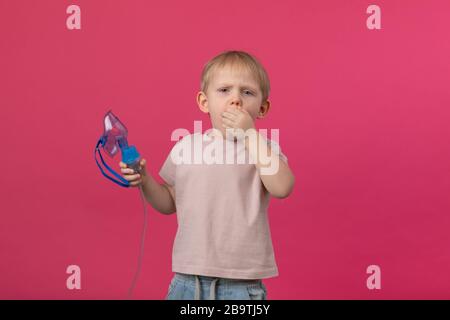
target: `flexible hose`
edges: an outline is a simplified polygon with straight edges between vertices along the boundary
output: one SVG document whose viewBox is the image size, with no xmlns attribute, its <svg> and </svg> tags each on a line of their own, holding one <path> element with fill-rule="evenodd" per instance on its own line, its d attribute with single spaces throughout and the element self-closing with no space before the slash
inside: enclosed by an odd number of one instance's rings
<svg viewBox="0 0 450 320">
<path fill-rule="evenodd" d="M 137 267 L 135 274 L 128 292 L 128 298 L 130 299 L 132 296 L 137 280 L 139 276 L 142 264 L 142 261 L 144 253 L 145 236 L 146 236 L 148 220 L 148 215 L 146 202 L 143 190 L 142 189 L 142 185 L 139 185 L 139 188 L 142 201 L 144 209 L 144 219 L 142 231 L 141 235 L 140 248 L 138 260 Z"/>
</svg>

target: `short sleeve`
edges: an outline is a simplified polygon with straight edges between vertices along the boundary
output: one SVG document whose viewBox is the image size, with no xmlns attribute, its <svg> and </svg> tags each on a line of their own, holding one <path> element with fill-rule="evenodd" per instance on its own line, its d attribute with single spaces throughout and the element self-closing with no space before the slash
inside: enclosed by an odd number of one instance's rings
<svg viewBox="0 0 450 320">
<path fill-rule="evenodd" d="M 159 172 L 160 177 L 168 184 L 171 186 L 175 186 L 176 166 L 176 165 L 173 161 L 171 155 L 173 148 L 167 157 Z"/>
</svg>

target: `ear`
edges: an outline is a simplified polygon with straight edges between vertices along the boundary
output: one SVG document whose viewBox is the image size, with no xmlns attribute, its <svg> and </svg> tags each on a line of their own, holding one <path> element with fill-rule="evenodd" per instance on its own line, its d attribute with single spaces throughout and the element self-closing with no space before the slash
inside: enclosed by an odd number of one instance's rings
<svg viewBox="0 0 450 320">
<path fill-rule="evenodd" d="M 209 113 L 208 102 L 208 100 L 206 94 L 202 91 L 198 92 L 198 93 L 196 98 L 198 106 L 201 111 L 205 113 Z"/>
<path fill-rule="evenodd" d="M 271 104 L 269 100 L 266 100 L 260 107 L 257 117 L 259 119 L 260 119 L 264 118 L 267 114 L 270 108 Z"/>
</svg>

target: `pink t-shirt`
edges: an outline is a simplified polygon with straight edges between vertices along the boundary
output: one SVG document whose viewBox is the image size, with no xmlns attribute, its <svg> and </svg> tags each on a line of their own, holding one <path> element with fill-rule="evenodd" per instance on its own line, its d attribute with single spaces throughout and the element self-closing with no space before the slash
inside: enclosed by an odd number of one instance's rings
<svg viewBox="0 0 450 320">
<path fill-rule="evenodd" d="M 231 142 L 210 134 L 195 133 L 186 136 L 173 147 L 159 173 L 162 178 L 175 189 L 175 200 L 177 211 L 178 228 L 174 242 L 172 258 L 172 272 L 236 279 L 261 279 L 277 276 L 278 272 L 272 244 L 267 211 L 270 195 L 263 185 L 255 165 L 251 163 L 242 141 Z M 207 146 L 220 142 L 216 150 L 223 150 L 223 165 L 217 159 L 215 163 L 207 164 L 202 155 L 219 153 L 208 152 Z M 288 160 L 273 141 L 276 146 L 281 159 Z M 244 165 L 238 162 L 243 156 L 246 160 Z"/>
</svg>

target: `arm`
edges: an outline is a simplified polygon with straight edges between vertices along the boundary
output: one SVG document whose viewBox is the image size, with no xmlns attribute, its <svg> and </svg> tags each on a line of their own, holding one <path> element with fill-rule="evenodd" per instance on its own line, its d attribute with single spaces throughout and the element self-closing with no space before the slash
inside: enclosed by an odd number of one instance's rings
<svg viewBox="0 0 450 320">
<path fill-rule="evenodd" d="M 292 192 L 295 181 L 295 178 L 287 163 L 282 160 L 280 156 L 272 151 L 270 146 L 261 134 L 256 133 L 257 143 L 250 143 L 249 137 L 245 137 L 245 147 L 249 152 L 250 156 L 255 160 L 255 165 L 260 175 L 261 180 L 268 191 L 273 197 L 280 198 L 285 198 Z M 267 146 L 267 148 L 261 148 L 260 145 Z"/>
<path fill-rule="evenodd" d="M 163 214 L 171 214 L 176 212 L 175 200 L 175 190 L 170 186 L 166 183 L 160 184 L 154 180 L 151 175 L 147 175 L 142 182 L 142 188 L 144 195 L 146 199 L 151 205 L 154 209 Z"/>
<path fill-rule="evenodd" d="M 226 130 L 233 129 L 239 129 L 244 131 L 245 147 L 254 161 L 263 183 L 266 188 L 271 195 L 278 198 L 285 198 L 290 194 L 294 186 L 295 178 L 286 162 L 282 160 L 279 155 L 272 151 L 265 138 L 256 131 L 253 119 L 249 112 L 242 108 L 235 109 L 233 108 L 228 108 L 222 115 L 223 126 Z"/>
</svg>

